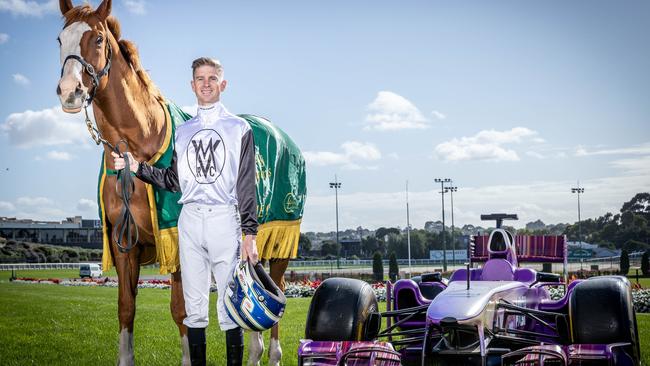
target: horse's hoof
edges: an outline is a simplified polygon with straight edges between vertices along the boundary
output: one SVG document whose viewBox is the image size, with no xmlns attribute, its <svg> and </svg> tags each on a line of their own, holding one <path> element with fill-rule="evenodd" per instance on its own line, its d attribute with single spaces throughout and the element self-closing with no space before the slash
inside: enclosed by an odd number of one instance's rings
<svg viewBox="0 0 650 366">
<path fill-rule="evenodd" d="M 117 366 L 134 366 L 135 364 L 134 357 L 122 357 L 117 360 Z"/>
</svg>

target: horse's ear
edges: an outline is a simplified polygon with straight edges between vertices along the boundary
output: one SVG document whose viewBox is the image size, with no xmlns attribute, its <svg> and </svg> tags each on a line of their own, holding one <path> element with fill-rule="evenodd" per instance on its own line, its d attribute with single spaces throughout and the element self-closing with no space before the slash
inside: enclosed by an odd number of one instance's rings
<svg viewBox="0 0 650 366">
<path fill-rule="evenodd" d="M 103 0 L 101 4 L 98 7 L 95 12 L 95 15 L 102 21 L 106 19 L 110 14 L 111 13 L 112 1 L 110 0 Z"/>
<path fill-rule="evenodd" d="M 63 16 L 64 15 L 69 11 L 69 10 L 73 8 L 72 1 L 73 0 L 59 0 L 60 9 Z"/>
</svg>

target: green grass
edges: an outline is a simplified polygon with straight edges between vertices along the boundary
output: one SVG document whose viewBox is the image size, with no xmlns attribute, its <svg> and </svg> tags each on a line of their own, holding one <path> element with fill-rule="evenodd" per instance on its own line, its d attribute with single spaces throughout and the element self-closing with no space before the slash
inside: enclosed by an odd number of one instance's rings
<svg viewBox="0 0 650 366">
<path fill-rule="evenodd" d="M 117 289 L 102 287 L 68 287 L 52 285 L 19 284 L 2 281 L 0 287 L 0 357 L 2 365 L 66 365 L 70 364 L 89 365 L 110 365 L 115 363 L 118 348 Z M 140 289 L 137 302 L 137 311 L 135 323 L 135 350 L 136 362 L 141 365 L 179 365 L 181 354 L 177 329 L 171 318 L 169 310 L 170 290 Z M 304 329 L 310 298 L 288 299 L 287 309 L 282 322 L 281 338 L 284 354 L 283 366 L 297 365 L 296 352 L 300 339 L 304 334 Z M 222 365 L 225 357 L 224 335 L 218 328 L 214 307 L 215 297 L 211 294 L 210 325 L 207 332 L 208 342 L 208 357 L 210 365 Z M 638 314 L 638 322 L 643 364 L 650 364 L 650 341 L 650 314 Z M 263 364 L 267 363 L 265 354 Z M 268 346 L 268 331 L 266 335 Z"/>
<path fill-rule="evenodd" d="M 70 364 L 89 365 L 110 365 L 115 363 L 118 349 L 117 289 L 101 287 L 67 287 L 52 285 L 23 284 L 2 282 L 0 286 L 0 345 L 0 358 L 2 365 L 66 365 Z M 170 290 L 140 289 L 137 300 L 137 307 L 134 331 L 136 362 L 141 365 L 179 365 L 181 356 L 180 343 L 177 327 L 171 318 L 169 307 Z M 282 365 L 297 365 L 296 352 L 300 337 L 304 334 L 304 326 L 310 298 L 289 299 L 281 330 L 281 340 L 286 358 Z M 225 344 L 224 333 L 219 330 L 216 317 L 215 298 L 213 293 L 211 297 L 210 324 L 207 331 L 208 343 L 208 358 L 212 365 L 222 365 L 225 359 Z M 263 362 L 267 363 L 265 354 Z"/>
</svg>

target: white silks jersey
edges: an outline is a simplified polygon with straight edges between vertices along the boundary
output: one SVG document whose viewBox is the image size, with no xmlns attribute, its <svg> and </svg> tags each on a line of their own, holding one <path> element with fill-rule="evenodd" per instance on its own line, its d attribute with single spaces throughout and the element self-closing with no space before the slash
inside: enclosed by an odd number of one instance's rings
<svg viewBox="0 0 650 366">
<path fill-rule="evenodd" d="M 182 195 L 179 204 L 195 203 L 206 205 L 237 205 L 241 216 L 241 226 L 244 234 L 257 234 L 257 208 L 255 182 L 255 151 L 251 129 L 246 121 L 228 112 L 221 102 L 215 104 L 207 107 L 199 107 L 197 115 L 178 127 L 176 131 L 174 153 L 171 167 L 167 169 L 154 168 L 145 163 L 141 163 L 137 173 L 138 177 L 144 181 L 174 191 L 180 191 Z"/>
</svg>

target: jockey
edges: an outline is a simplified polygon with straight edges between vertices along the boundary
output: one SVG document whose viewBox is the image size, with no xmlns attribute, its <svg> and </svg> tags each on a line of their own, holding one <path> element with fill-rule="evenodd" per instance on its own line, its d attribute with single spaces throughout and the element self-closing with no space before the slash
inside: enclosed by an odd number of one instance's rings
<svg viewBox="0 0 650 366">
<path fill-rule="evenodd" d="M 192 63 L 193 75 L 191 86 L 198 100 L 198 115 L 176 128 L 174 151 L 171 167 L 164 169 L 153 167 L 144 162 L 137 162 L 128 152 L 129 168 L 143 181 L 181 194 L 180 202 L 183 206 L 178 222 L 180 260 L 184 299 L 187 316 L 183 322 L 188 328 L 188 340 L 192 365 L 206 365 L 205 329 L 208 324 L 209 299 L 211 276 L 216 280 L 218 293 L 217 307 L 219 327 L 226 332 L 227 366 L 242 365 L 243 351 L 243 331 L 227 314 L 224 303 L 226 287 L 239 257 L 254 264 L 259 260 L 255 240 L 258 225 L 257 218 L 255 149 L 252 132 L 247 122 L 227 111 L 220 101 L 220 95 L 225 89 L 227 83 L 223 76 L 223 69 L 218 60 L 202 57 Z M 124 168 L 126 160 L 112 152 L 116 169 Z"/>
</svg>

